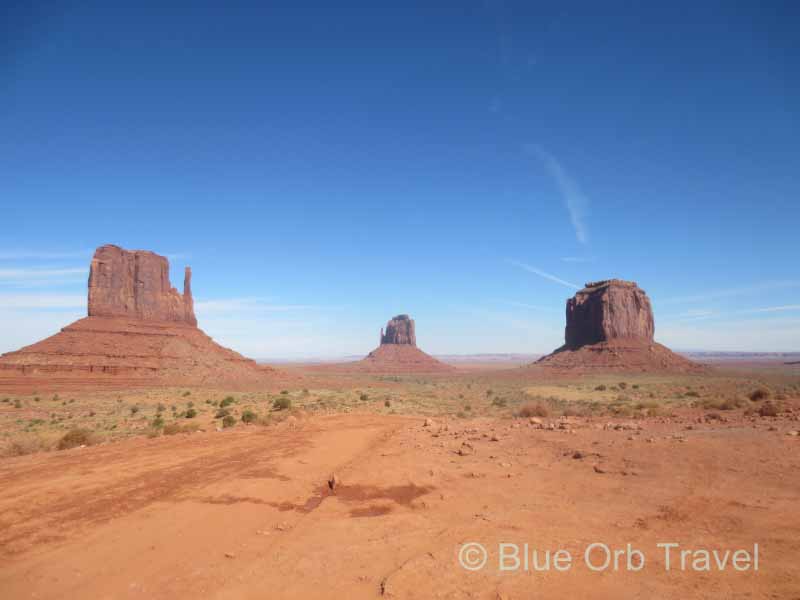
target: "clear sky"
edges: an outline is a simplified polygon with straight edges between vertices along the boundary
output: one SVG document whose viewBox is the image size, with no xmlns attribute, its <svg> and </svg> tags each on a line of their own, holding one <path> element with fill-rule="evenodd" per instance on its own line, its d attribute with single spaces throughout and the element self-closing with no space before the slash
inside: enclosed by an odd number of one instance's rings
<svg viewBox="0 0 800 600">
<path fill-rule="evenodd" d="M 85 314 L 85 288 L 91 252 L 104 242 L 169 255 L 174 284 L 180 288 L 183 265 L 191 265 L 200 326 L 219 341 L 253 357 L 311 357 L 364 353 L 376 346 L 380 327 L 394 314 L 407 311 L 417 320 L 419 346 L 432 353 L 548 352 L 563 342 L 564 302 L 583 282 L 614 277 L 636 280 L 654 302 L 657 340 L 679 349 L 800 351 L 800 8 L 794 2 L 544 3 L 459 0 L 455 2 L 10 2 L 0 13 L 0 352 L 32 343 Z"/>
</svg>

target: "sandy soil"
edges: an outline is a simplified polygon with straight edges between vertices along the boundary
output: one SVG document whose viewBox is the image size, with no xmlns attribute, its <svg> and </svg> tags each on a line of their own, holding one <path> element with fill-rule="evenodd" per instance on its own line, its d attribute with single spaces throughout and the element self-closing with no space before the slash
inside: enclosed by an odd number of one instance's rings
<svg viewBox="0 0 800 600">
<path fill-rule="evenodd" d="M 800 511 L 800 438 L 787 435 L 797 422 L 694 422 L 692 418 L 615 421 L 621 429 L 607 428 L 607 419 L 575 418 L 553 420 L 553 431 L 520 419 L 438 419 L 426 427 L 422 417 L 352 414 L 289 419 L 277 425 L 147 439 L 141 437 L 107 445 L 17 457 L 0 462 L 0 597 L 7 598 L 569 598 L 800 598 Z M 751 549 L 759 543 L 759 572 L 665 570 L 660 542 L 679 542 L 682 548 Z M 497 547 L 502 542 L 572 552 L 574 566 L 567 572 L 498 571 Z M 594 541 L 619 549 L 630 543 L 646 555 L 641 572 L 592 572 L 583 564 L 583 551 Z M 465 542 L 481 542 L 490 554 L 485 568 L 472 572 L 459 565 L 459 551 Z M 342 482 L 332 494 L 325 483 L 333 471 Z"/>
</svg>

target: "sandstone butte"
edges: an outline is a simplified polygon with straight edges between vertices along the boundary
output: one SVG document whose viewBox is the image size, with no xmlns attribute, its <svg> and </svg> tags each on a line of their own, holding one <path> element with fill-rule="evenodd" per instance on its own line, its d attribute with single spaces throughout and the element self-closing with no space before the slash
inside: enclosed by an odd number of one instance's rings
<svg viewBox="0 0 800 600">
<path fill-rule="evenodd" d="M 406 313 L 393 317 L 387 324 L 385 329 L 381 329 L 379 346 L 360 361 L 352 364 L 357 370 L 388 373 L 419 373 L 452 372 L 456 368 L 437 360 L 419 349 L 416 344 L 415 322 Z"/>
<path fill-rule="evenodd" d="M 54 335 L 17 351 L 0 356 L 0 385 L 24 385 L 24 380 L 46 379 L 48 385 L 127 386 L 145 382 L 178 385 L 255 382 L 264 378 L 271 369 L 217 344 L 197 326 L 191 289 L 191 270 L 186 267 L 182 294 L 170 285 L 168 258 L 148 251 L 129 251 L 113 245 L 104 245 L 97 249 L 91 262 L 88 286 L 88 316 L 70 324 Z"/>
<path fill-rule="evenodd" d="M 655 328 L 652 307 L 647 295 L 636 283 L 617 279 L 589 283 L 566 302 L 565 344 L 533 364 L 542 367 L 568 369 L 644 371 L 695 371 L 703 368 L 654 341 Z"/>
</svg>

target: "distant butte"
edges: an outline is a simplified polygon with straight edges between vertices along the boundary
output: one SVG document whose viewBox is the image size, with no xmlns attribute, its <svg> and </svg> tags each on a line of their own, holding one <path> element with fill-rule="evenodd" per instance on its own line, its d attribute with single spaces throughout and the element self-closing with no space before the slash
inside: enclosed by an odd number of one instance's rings
<svg viewBox="0 0 800 600">
<path fill-rule="evenodd" d="M 701 366 L 673 352 L 666 347 L 654 341 L 655 324 L 651 304 L 645 292 L 634 282 L 612 279 L 589 283 L 573 297 L 567 300 L 566 313 L 565 345 L 534 363 L 538 366 L 567 369 L 600 369 L 642 371 L 667 370 L 691 371 L 701 369 Z"/>
<path fill-rule="evenodd" d="M 406 314 L 401 314 L 390 319 L 385 328 L 381 330 L 379 347 L 370 352 L 368 356 L 353 364 L 357 369 L 378 372 L 449 372 L 454 371 L 455 367 L 439 361 L 417 348 L 415 322 Z"/>
<path fill-rule="evenodd" d="M 54 335 L 34 344 L 0 356 L 0 387 L 24 387 L 25 381 L 46 378 L 46 384 L 61 386 L 129 386 L 144 382 L 171 385 L 192 385 L 227 382 L 242 383 L 260 381 L 271 369 L 219 345 L 197 327 L 191 288 L 191 269 L 186 268 L 182 295 L 170 285 L 168 259 L 149 251 L 128 251 L 112 244 L 97 248 L 91 263 L 88 285 L 88 316 L 65 327 Z"/>
</svg>

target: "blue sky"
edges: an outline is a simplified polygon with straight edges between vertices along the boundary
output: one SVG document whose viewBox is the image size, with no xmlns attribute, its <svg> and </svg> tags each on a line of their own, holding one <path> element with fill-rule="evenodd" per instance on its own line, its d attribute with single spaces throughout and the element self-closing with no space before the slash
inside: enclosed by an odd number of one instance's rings
<svg viewBox="0 0 800 600">
<path fill-rule="evenodd" d="M 380 327 L 393 315 L 405 311 L 416 317 L 420 347 L 434 353 L 548 352 L 563 341 L 564 302 L 583 282 L 613 277 L 636 280 L 654 302 L 657 340 L 679 349 L 800 351 L 800 274 L 797 241 L 800 218 L 800 12 L 793 3 L 679 3 L 648 7 L 633 3 L 462 2 L 381 3 L 19 3 L 0 18 L 0 193 L 3 226 L 0 248 L 0 352 L 34 342 L 85 313 L 85 285 L 92 248 L 108 242 L 170 255 L 176 286 L 185 264 L 192 265 L 200 326 L 221 342 L 256 358 L 331 356 L 367 352 L 376 345 Z"/>
</svg>

